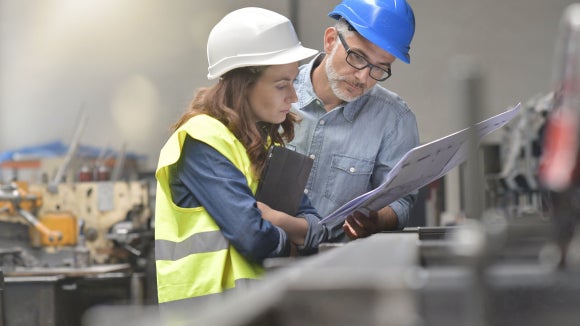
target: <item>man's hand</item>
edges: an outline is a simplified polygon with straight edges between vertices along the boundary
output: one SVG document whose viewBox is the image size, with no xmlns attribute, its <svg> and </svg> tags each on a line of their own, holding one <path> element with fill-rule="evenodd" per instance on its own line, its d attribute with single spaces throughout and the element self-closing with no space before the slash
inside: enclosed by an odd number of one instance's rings
<svg viewBox="0 0 580 326">
<path fill-rule="evenodd" d="M 355 211 L 355 212 L 347 217 L 345 222 L 343 225 L 343 229 L 348 238 L 352 240 L 359 238 L 363 238 L 367 237 L 372 234 L 379 232 L 380 230 L 378 223 L 378 214 L 375 212 L 370 212 L 368 217 L 359 211 Z"/>
<path fill-rule="evenodd" d="M 343 225 L 343 229 L 348 238 L 352 240 L 360 238 L 364 238 L 375 233 L 387 230 L 395 230 L 398 225 L 398 221 L 396 213 L 388 206 L 378 211 L 371 211 L 368 216 L 358 211 L 355 212 L 347 217 Z"/>
</svg>

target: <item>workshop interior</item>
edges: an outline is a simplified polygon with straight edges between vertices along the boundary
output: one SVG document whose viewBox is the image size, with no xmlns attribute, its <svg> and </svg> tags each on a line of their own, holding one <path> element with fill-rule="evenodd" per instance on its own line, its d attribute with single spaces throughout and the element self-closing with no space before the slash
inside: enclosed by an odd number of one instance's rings
<svg viewBox="0 0 580 326">
<path fill-rule="evenodd" d="M 580 211 L 580 3 L 564 0 L 501 0 L 431 1 L 407 0 L 415 12 L 416 30 L 410 52 L 411 64 L 393 63 L 393 78 L 380 84 L 400 95 L 416 115 L 421 144 L 426 144 L 519 106 L 516 116 L 481 139 L 467 138 L 463 162 L 416 189 L 419 195 L 406 228 L 338 244 L 322 244 L 317 255 L 265 260 L 266 276 L 257 288 L 195 313 L 176 325 L 410 325 L 580 325 L 580 232 L 576 232 Z M 326 15 L 339 0 L 229 0 L 203 1 L 57 0 L 0 0 L 0 273 L 0 326 L 31 325 L 163 325 L 158 316 L 155 271 L 155 170 L 159 153 L 172 125 L 187 106 L 195 89 L 213 83 L 207 79 L 206 42 L 211 27 L 230 11 L 247 6 L 264 7 L 289 17 L 303 45 L 322 50 L 323 31 L 335 22 Z"/>
</svg>

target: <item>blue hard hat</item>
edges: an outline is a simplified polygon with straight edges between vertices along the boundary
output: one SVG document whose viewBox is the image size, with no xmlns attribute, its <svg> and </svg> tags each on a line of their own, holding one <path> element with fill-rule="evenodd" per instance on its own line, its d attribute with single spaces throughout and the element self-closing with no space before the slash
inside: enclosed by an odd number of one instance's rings
<svg viewBox="0 0 580 326">
<path fill-rule="evenodd" d="M 410 58 L 409 54 L 410 46 L 415 30 L 415 20 L 413 11 L 409 4 L 404 0 L 344 0 L 329 13 L 329 16 L 335 19 L 343 18 L 360 34 L 365 38 L 396 57 L 406 63 L 410 63 Z"/>
</svg>

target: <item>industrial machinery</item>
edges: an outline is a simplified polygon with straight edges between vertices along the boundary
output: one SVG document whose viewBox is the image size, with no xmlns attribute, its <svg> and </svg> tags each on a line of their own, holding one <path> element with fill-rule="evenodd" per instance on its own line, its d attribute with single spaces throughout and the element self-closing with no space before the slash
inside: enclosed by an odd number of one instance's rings
<svg viewBox="0 0 580 326">
<path fill-rule="evenodd" d="M 69 251 L 75 256 L 85 252 L 84 265 L 97 264 L 111 264 L 127 261 L 128 254 L 140 256 L 141 251 L 134 242 L 138 239 L 137 232 L 147 230 L 151 216 L 149 205 L 148 184 L 143 182 L 88 182 L 59 185 L 56 193 L 49 192 L 44 185 L 28 185 L 20 181 L 0 186 L 0 221 L 7 223 L 26 224 L 29 230 L 30 247 L 49 254 L 58 251 Z M 39 259 L 39 265 L 50 267 L 67 265 L 67 261 L 43 261 L 42 255 Z"/>
<path fill-rule="evenodd" d="M 524 103 L 520 115 L 502 129 L 502 136 L 499 144 L 488 144 L 483 146 L 486 183 L 486 188 L 488 195 L 487 206 L 500 207 L 512 210 L 514 214 L 545 211 L 545 204 L 542 200 L 543 193 L 539 183 L 537 173 L 541 154 L 542 138 L 545 128 L 547 116 L 552 107 L 553 99 L 553 92 L 545 94 L 538 94 Z"/>
<path fill-rule="evenodd" d="M 91 307 L 99 304 L 138 303 L 153 301 L 156 296 L 154 274 L 151 270 L 153 262 L 153 220 L 151 202 L 151 180 L 146 178 L 137 179 L 121 178 L 112 181 L 109 166 L 96 165 L 90 160 L 77 158 L 66 172 L 69 177 L 58 183 L 17 180 L 0 182 L 0 268 L 4 275 L 4 314 L 8 325 L 79 325 L 83 313 Z M 31 165 L 23 161 L 14 161 L 3 165 L 13 169 Z M 89 177 L 85 173 L 88 165 L 95 174 Z M 38 160 L 37 169 L 43 169 L 42 159 Z M 51 173 L 47 169 L 39 174 Z"/>
</svg>

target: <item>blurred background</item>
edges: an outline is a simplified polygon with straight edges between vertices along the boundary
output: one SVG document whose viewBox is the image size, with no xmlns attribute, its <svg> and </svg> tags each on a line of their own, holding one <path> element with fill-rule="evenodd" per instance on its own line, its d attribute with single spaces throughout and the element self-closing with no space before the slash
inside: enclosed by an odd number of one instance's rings
<svg viewBox="0 0 580 326">
<path fill-rule="evenodd" d="M 337 0 L 236 1 L 226 0 L 204 1 L 177 0 L 169 1 L 147 0 L 0 0 L 0 151 L 55 140 L 70 141 L 82 106 L 89 112 L 89 120 L 82 137 L 83 142 L 100 146 L 118 147 L 125 142 L 131 150 L 146 154 L 149 166 L 155 167 L 158 151 L 168 135 L 168 128 L 184 110 L 197 87 L 208 85 L 205 45 L 210 28 L 229 11 L 246 6 L 258 6 L 274 10 L 292 18 L 301 39 L 306 46 L 321 49 L 324 29 L 335 22 L 325 15 L 337 4 Z M 418 117 L 421 141 L 429 141 L 464 127 L 461 108 L 453 106 L 453 91 L 449 86 L 450 64 L 454 56 L 467 55 L 474 57 L 480 64 L 485 77 L 486 112 L 491 115 L 550 87 L 553 54 L 559 19 L 569 0 L 493 0 L 437 1 L 409 0 L 416 14 L 417 27 L 411 50 L 411 65 L 395 62 L 392 78 L 383 84 L 404 98 Z"/>
<path fill-rule="evenodd" d="M 259 6 L 276 11 L 291 18 L 305 46 L 321 49 L 324 29 L 334 23 L 326 14 L 339 2 L 335 0 L 215 1 L 101 0 L 0 0 L 0 152 L 55 141 L 70 143 L 83 110 L 89 115 L 80 139 L 80 143 L 118 150 L 122 148 L 144 155 L 146 169 L 155 169 L 158 152 L 169 134 L 168 129 L 188 105 L 195 89 L 208 84 L 205 45 L 211 27 L 229 11 L 246 6 Z M 488 117 L 551 87 L 555 41 L 560 17 L 571 0 L 491 0 L 437 1 L 409 0 L 416 14 L 416 32 L 411 49 L 411 65 L 394 62 L 393 77 L 383 84 L 403 97 L 417 116 L 421 141 L 427 142 L 466 127 L 466 108 L 456 104 L 458 95 L 451 80 L 455 57 L 470 56 L 478 63 L 483 76 L 483 116 Z M 449 181 L 448 193 L 459 192 Z M 460 205 L 451 199 L 450 207 Z"/>
<path fill-rule="evenodd" d="M 482 148 L 484 179 L 469 178 L 476 174 L 462 166 L 421 189 L 409 227 L 398 234 L 379 234 L 298 266 L 299 276 L 284 273 L 256 294 L 233 301 L 225 317 L 222 307 L 200 317 L 201 324 L 250 325 L 358 324 L 435 325 L 577 325 L 580 317 L 574 304 L 580 295 L 580 237 L 574 235 L 580 203 L 580 172 L 568 192 L 546 196 L 536 180 L 547 112 L 559 103 L 552 96 L 560 87 L 580 94 L 576 87 L 580 36 L 580 6 L 570 15 L 565 28 L 559 23 L 572 0 L 408 0 L 415 12 L 416 32 L 411 47 L 411 64 L 393 63 L 393 77 L 382 84 L 402 97 L 416 115 L 422 144 L 468 127 L 476 111 L 477 121 L 491 117 L 521 102 L 521 113 L 510 125 L 485 137 Z M 321 50 L 324 30 L 335 22 L 326 15 L 340 0 L 0 0 L 0 325 L 77 325 L 88 308 L 111 302 L 138 306 L 156 303 L 153 241 L 155 180 L 151 177 L 170 127 L 186 109 L 197 87 L 209 85 L 205 45 L 211 28 L 228 12 L 248 5 L 266 8 L 290 17 L 304 46 Z M 483 196 L 492 213 L 474 214 L 481 222 L 454 228 L 465 221 L 466 195 Z M 145 317 L 125 311 L 115 314 L 105 310 L 85 325 L 120 324 L 123 317 L 143 326 Z M 350 320 L 352 308 L 367 312 L 362 320 Z M 565 258 L 570 255 L 567 273 L 561 273 Z M 569 58 L 556 57 L 560 36 L 560 55 L 569 52 Z M 557 244 L 553 244 L 552 227 L 556 226 Z M 290 284 L 287 290 L 273 285 Z"/>
</svg>

